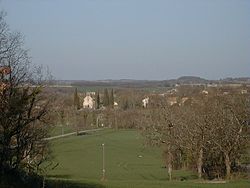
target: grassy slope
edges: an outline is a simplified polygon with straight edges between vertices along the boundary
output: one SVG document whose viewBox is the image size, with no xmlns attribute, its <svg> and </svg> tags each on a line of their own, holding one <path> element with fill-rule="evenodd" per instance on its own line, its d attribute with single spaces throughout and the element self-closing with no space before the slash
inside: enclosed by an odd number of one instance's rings
<svg viewBox="0 0 250 188">
<path fill-rule="evenodd" d="M 172 187 L 248 187 L 250 183 L 246 181 L 236 182 L 232 182 L 225 184 L 200 184 L 196 183 L 192 180 L 184 181 L 186 182 L 176 181 L 171 182 L 167 181 L 166 169 L 162 168 L 163 164 L 161 156 L 161 151 L 157 148 L 143 148 L 141 136 L 134 131 L 129 130 L 123 131 L 106 130 L 101 132 L 94 133 L 91 135 L 79 136 L 70 137 L 53 141 L 52 145 L 55 153 L 55 160 L 59 162 L 60 164 L 57 168 L 49 172 L 49 177 L 53 177 L 73 180 L 79 182 L 89 182 L 100 183 L 102 171 L 102 148 L 101 144 L 105 142 L 105 152 L 107 181 L 102 184 L 112 188 L 115 187 L 128 188 L 132 187 L 141 188 L 157 188 L 169 186 Z M 186 177 L 190 179 L 194 176 L 191 172 L 175 171 L 173 175 L 175 178 Z"/>
<path fill-rule="evenodd" d="M 62 126 L 61 125 L 57 125 L 52 128 L 51 129 L 49 137 L 50 136 L 57 136 L 62 134 L 62 131 L 63 133 L 64 134 L 70 133 L 76 131 L 75 129 L 69 126 L 64 125 L 63 127 L 63 131 L 62 130 Z"/>
</svg>

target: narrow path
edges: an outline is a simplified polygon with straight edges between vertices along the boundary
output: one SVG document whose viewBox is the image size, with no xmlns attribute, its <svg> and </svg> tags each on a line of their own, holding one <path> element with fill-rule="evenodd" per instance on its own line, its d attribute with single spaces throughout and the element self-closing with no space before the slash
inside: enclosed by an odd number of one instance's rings
<svg viewBox="0 0 250 188">
<path fill-rule="evenodd" d="M 44 140 L 51 140 L 65 137 L 73 135 L 77 135 L 77 134 L 76 130 L 75 132 L 73 132 L 61 135 L 49 137 L 48 138 L 44 138 Z M 98 129 L 92 129 L 80 131 L 79 130 L 78 134 L 92 132 L 98 131 L 106 129 L 107 128 L 100 128 Z"/>
</svg>

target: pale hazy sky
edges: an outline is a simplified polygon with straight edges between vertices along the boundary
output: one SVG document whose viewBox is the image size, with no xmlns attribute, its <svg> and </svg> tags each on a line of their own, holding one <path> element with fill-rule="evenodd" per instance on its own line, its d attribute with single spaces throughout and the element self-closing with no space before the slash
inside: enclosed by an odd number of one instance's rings
<svg viewBox="0 0 250 188">
<path fill-rule="evenodd" d="M 48 65 L 57 79 L 82 79 L 86 80 L 109 79 L 164 79 L 175 78 L 185 75 L 191 75 L 214 79 L 230 77 L 250 76 L 250 0 L 0 0 L 0 8 L 7 12 L 6 19 L 12 30 L 20 31 L 25 37 L 25 46 L 30 49 L 30 54 L 34 63 Z"/>
</svg>

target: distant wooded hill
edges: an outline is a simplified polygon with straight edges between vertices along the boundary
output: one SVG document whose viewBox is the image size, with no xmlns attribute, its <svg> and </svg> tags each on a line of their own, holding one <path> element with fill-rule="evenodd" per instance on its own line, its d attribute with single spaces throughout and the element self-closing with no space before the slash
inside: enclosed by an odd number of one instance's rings
<svg viewBox="0 0 250 188">
<path fill-rule="evenodd" d="M 84 80 L 57 80 L 52 84 L 63 85 L 68 85 L 82 87 L 122 87 L 135 88 L 156 87 L 172 87 L 176 85 L 177 84 L 191 84 L 195 85 L 202 84 L 202 85 L 207 84 L 219 84 L 217 83 L 224 84 L 238 84 L 250 84 L 250 77 L 231 78 L 227 78 L 218 80 L 208 80 L 200 77 L 192 76 L 183 76 L 176 79 L 164 80 L 135 80 L 131 79 L 111 80 L 113 79 L 105 80 L 88 81 Z"/>
</svg>

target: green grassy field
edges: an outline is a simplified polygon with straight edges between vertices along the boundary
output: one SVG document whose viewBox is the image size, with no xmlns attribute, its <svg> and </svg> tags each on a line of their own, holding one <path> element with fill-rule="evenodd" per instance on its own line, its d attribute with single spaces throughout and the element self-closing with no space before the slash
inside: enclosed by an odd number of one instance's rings
<svg viewBox="0 0 250 188">
<path fill-rule="evenodd" d="M 49 136 L 56 136 L 69 133 L 76 131 L 72 126 L 68 126 L 64 125 L 63 126 L 61 125 L 57 125 L 52 128 L 51 129 Z"/>
<path fill-rule="evenodd" d="M 70 137 L 56 140 L 52 142 L 52 146 L 55 159 L 59 164 L 54 170 L 49 171 L 47 176 L 50 178 L 57 178 L 82 183 L 90 183 L 101 184 L 108 188 L 146 188 L 175 187 L 246 187 L 250 186 L 249 180 L 234 181 L 224 184 L 210 184 L 198 183 L 195 179 L 196 175 L 191 172 L 181 171 L 174 171 L 173 176 L 174 180 L 170 183 L 167 179 L 167 172 L 163 164 L 160 148 L 153 148 L 143 147 L 142 138 L 136 131 L 130 130 L 115 131 L 113 130 L 105 130 L 87 135 Z M 100 181 L 102 176 L 102 143 L 105 143 L 105 154 L 106 176 L 106 181 Z M 179 181 L 184 178 L 188 180 L 185 181 Z"/>
</svg>

